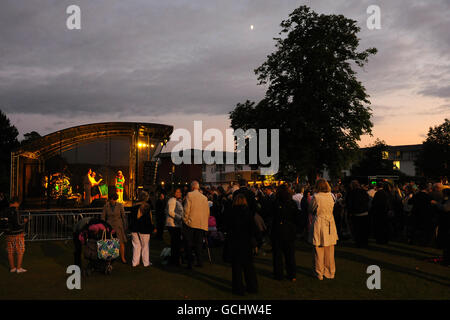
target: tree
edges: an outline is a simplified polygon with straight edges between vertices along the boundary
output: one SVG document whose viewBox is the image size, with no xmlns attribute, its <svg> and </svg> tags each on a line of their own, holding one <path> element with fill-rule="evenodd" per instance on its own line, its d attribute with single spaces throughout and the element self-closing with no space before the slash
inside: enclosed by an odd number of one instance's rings
<svg viewBox="0 0 450 320">
<path fill-rule="evenodd" d="M 27 133 L 24 134 L 24 140 L 21 141 L 21 145 L 24 145 L 37 139 L 41 137 L 41 136 L 38 132 L 34 131 Z"/>
<path fill-rule="evenodd" d="M 387 152 L 388 147 L 384 141 L 377 139 L 372 145 L 364 149 L 361 149 L 359 153 L 359 161 L 351 167 L 351 176 L 364 176 L 387 175 L 403 175 L 399 170 L 394 169 L 392 160 L 388 160 L 388 159 L 384 157 L 384 152 Z"/>
<path fill-rule="evenodd" d="M 415 164 L 420 174 L 430 178 L 450 177 L 450 120 L 446 118 L 443 124 L 434 127 L 430 127 L 426 139 L 423 143 L 422 149 L 418 156 Z"/>
<path fill-rule="evenodd" d="M 17 139 L 18 133 L 17 128 L 13 125 L 11 125 L 10 121 L 4 113 L 0 109 L 0 192 L 9 193 L 10 177 L 11 151 L 20 145 Z"/>
<path fill-rule="evenodd" d="M 357 142 L 362 134 L 370 134 L 372 128 L 370 103 L 364 87 L 357 79 L 353 66 L 363 67 L 367 63 L 369 55 L 377 53 L 375 48 L 358 51 L 359 40 L 356 35 L 360 30 L 356 22 L 341 15 L 319 15 L 305 6 L 301 6 L 292 12 L 287 20 L 281 23 L 280 37 L 276 39 L 276 49 L 255 72 L 258 76 L 259 84 L 268 86 L 264 99 L 257 104 L 253 102 L 238 103 L 234 110 L 230 113 L 231 125 L 234 129 L 241 128 L 245 130 L 252 128 L 280 129 L 280 168 L 282 175 L 294 174 L 298 176 L 308 175 L 310 181 L 315 179 L 318 173 L 327 168 L 332 175 L 336 175 L 347 166 L 358 148 Z"/>
</svg>

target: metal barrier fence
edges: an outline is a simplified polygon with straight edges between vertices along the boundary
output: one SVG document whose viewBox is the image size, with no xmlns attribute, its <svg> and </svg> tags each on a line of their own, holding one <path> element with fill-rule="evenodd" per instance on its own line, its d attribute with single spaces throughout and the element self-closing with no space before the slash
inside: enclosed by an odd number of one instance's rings
<svg viewBox="0 0 450 320">
<path fill-rule="evenodd" d="M 21 212 L 22 218 L 29 218 L 25 228 L 25 240 L 29 241 L 68 240 L 73 238 L 73 226 L 81 219 L 87 217 L 100 217 L 102 212 L 98 209 L 63 209 L 61 210 L 55 210 L 23 211 Z"/>
</svg>

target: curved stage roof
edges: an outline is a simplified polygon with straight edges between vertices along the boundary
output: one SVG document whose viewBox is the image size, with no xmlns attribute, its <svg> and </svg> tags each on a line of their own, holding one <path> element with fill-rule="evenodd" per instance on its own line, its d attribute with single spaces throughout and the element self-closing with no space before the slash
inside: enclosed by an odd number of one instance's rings
<svg viewBox="0 0 450 320">
<path fill-rule="evenodd" d="M 98 123 L 82 125 L 65 129 L 49 134 L 30 142 L 14 151 L 13 156 L 21 155 L 28 158 L 37 159 L 42 158 L 46 159 L 61 152 L 71 149 L 75 145 L 85 144 L 100 138 L 104 138 L 122 136 L 131 136 L 139 134 L 139 136 L 157 140 L 165 140 L 169 138 L 173 130 L 173 126 L 153 123 L 119 122 L 107 122 L 103 123 Z"/>
</svg>

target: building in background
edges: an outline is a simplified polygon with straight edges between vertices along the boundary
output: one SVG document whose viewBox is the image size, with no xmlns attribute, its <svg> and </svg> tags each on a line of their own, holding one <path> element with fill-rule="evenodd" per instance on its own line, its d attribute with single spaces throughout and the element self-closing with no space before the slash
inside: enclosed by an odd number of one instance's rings
<svg viewBox="0 0 450 320">
<path fill-rule="evenodd" d="M 222 164 L 218 163 L 206 164 L 204 160 L 201 164 L 194 164 L 194 154 L 195 150 L 191 148 L 191 164 L 184 163 L 177 165 L 172 162 L 171 152 L 161 153 L 159 157 L 158 172 L 158 183 L 161 185 L 184 185 L 188 184 L 193 180 L 197 180 L 204 184 L 215 186 L 236 182 L 242 179 L 249 181 L 257 181 L 263 179 L 260 175 L 260 170 L 257 165 L 237 164 L 237 154 L 232 152 L 212 151 L 211 156 L 224 159 Z M 233 164 L 227 164 L 226 161 L 227 156 L 235 160 Z M 197 150 L 203 154 L 204 150 Z M 180 156 L 182 155 L 185 151 L 181 151 Z"/>
<path fill-rule="evenodd" d="M 422 143 L 417 145 L 410 145 L 392 146 L 388 146 L 386 151 L 383 152 L 383 159 L 391 160 L 394 168 L 399 171 L 409 176 L 416 176 L 416 167 L 414 163 L 418 156 L 422 148 Z"/>
<path fill-rule="evenodd" d="M 163 152 L 159 155 L 158 166 L 158 170 L 157 183 L 162 186 L 167 185 L 185 185 L 189 184 L 192 180 L 202 181 L 203 174 L 203 165 L 194 163 L 194 151 L 192 148 L 191 153 L 191 164 L 184 164 L 184 163 L 177 165 L 172 162 L 171 152 Z M 182 156 L 183 153 L 179 154 Z"/>
<path fill-rule="evenodd" d="M 415 145 L 411 145 L 389 146 L 384 150 L 382 152 L 382 159 L 392 161 L 392 168 L 396 171 L 400 172 L 405 175 L 413 177 L 416 176 L 416 170 L 415 161 L 417 160 L 418 156 L 422 149 L 422 144 Z M 350 168 L 351 168 L 353 164 L 351 164 L 348 169 L 342 171 L 342 177 L 350 176 L 351 174 Z M 323 175 L 324 179 L 330 180 L 329 172 L 325 169 Z M 368 148 L 361 148 L 362 153 L 363 151 Z"/>
</svg>

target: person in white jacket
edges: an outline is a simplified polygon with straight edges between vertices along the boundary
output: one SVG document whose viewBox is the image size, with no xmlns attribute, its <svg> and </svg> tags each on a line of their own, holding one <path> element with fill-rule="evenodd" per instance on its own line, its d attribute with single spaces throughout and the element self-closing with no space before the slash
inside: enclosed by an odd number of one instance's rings
<svg viewBox="0 0 450 320">
<path fill-rule="evenodd" d="M 200 186 L 197 180 L 191 183 L 192 192 L 188 193 L 185 200 L 183 222 L 183 238 L 185 242 L 185 250 L 187 257 L 187 269 L 192 269 L 192 250 L 193 248 L 197 259 L 196 267 L 201 267 L 202 263 L 200 255 L 201 254 L 202 242 L 206 232 L 208 231 L 208 222 L 210 214 L 210 209 L 208 203 L 207 197 L 199 192 Z"/>
<path fill-rule="evenodd" d="M 314 247 L 314 270 L 316 277 L 322 281 L 324 276 L 329 279 L 333 279 L 336 273 L 334 254 L 334 246 L 336 245 L 338 238 L 336 227 L 333 214 L 333 210 L 335 201 L 331 193 L 331 188 L 325 179 L 318 179 L 315 186 L 315 193 L 309 207 L 309 210 L 312 215 L 312 222 L 308 240 Z"/>
<path fill-rule="evenodd" d="M 184 213 L 184 209 L 182 203 L 182 192 L 180 188 L 176 188 L 174 192 L 172 197 L 168 201 L 166 208 L 166 226 L 168 231 L 170 235 L 171 243 L 171 255 L 169 263 L 176 266 L 180 265 L 181 236 L 182 221 Z"/>
</svg>

